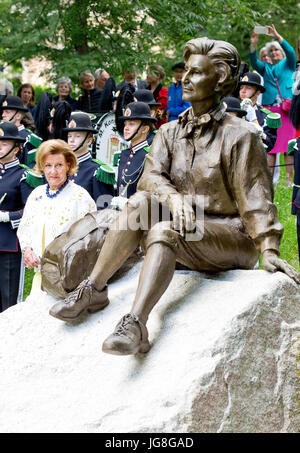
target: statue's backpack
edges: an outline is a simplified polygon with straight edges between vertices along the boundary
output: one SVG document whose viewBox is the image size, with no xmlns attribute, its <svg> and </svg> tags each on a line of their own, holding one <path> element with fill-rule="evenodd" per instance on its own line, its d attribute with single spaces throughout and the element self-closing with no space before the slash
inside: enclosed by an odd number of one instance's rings
<svg viewBox="0 0 300 453">
<path fill-rule="evenodd" d="M 46 291 L 55 297 L 60 298 L 65 298 L 69 292 L 73 291 L 81 282 L 89 276 L 95 264 L 109 229 L 119 212 L 111 209 L 106 209 L 86 214 L 85 217 L 75 222 L 68 230 L 57 237 L 47 246 L 41 259 L 42 289 Z"/>
</svg>

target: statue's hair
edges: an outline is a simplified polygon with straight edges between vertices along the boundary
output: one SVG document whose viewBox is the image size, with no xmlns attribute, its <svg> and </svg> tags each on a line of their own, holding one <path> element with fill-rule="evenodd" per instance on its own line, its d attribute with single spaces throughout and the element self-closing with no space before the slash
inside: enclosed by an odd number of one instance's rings
<svg viewBox="0 0 300 453">
<path fill-rule="evenodd" d="M 206 37 L 199 38 L 196 38 L 188 41 L 184 48 L 183 54 L 185 62 L 188 60 L 191 54 L 198 54 L 207 56 L 215 66 L 220 80 L 221 80 L 215 90 L 219 92 L 222 97 L 228 96 L 234 92 L 238 81 L 240 65 L 241 62 L 239 54 L 236 48 L 230 43 L 220 40 L 212 40 Z"/>
</svg>

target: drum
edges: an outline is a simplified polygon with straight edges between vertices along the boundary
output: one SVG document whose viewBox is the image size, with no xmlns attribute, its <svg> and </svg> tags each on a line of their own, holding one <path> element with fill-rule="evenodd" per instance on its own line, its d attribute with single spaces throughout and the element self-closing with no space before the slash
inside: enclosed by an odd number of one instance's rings
<svg viewBox="0 0 300 453">
<path fill-rule="evenodd" d="M 124 149 L 128 148 L 128 143 L 121 138 L 116 129 L 115 118 L 114 112 L 108 112 L 103 115 L 94 126 L 98 131 L 96 138 L 95 152 L 96 158 L 109 165 L 113 166 L 113 162 L 114 154 L 120 152 Z"/>
</svg>

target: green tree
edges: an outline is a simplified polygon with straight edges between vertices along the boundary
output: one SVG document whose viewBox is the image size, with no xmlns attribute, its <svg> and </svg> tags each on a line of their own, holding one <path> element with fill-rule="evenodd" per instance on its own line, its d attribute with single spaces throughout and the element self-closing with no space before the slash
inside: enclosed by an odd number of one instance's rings
<svg viewBox="0 0 300 453">
<path fill-rule="evenodd" d="M 88 68 L 92 71 L 101 66 L 106 67 L 114 77 L 120 75 L 124 68 L 136 64 L 141 70 L 149 63 L 156 62 L 162 64 L 169 72 L 174 59 L 182 58 L 182 49 L 188 39 L 205 35 L 212 38 L 229 40 L 237 47 L 243 59 L 247 59 L 250 34 L 255 24 L 274 23 L 281 34 L 293 45 L 299 32 L 297 20 L 299 16 L 299 6 L 290 0 L 205 0 L 201 1 L 185 0 L 97 0 L 0 0 L 0 25 L 1 29 L 0 58 L 1 65 L 18 64 L 22 58 L 28 59 L 35 56 L 43 56 L 53 64 L 48 75 L 54 79 L 62 75 L 68 75 L 77 83 L 80 71 Z"/>
</svg>

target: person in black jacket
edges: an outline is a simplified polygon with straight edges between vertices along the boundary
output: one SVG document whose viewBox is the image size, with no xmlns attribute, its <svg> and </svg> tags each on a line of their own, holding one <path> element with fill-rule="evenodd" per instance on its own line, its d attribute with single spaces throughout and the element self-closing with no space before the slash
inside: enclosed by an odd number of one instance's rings
<svg viewBox="0 0 300 453">
<path fill-rule="evenodd" d="M 77 109 L 77 101 L 73 98 L 71 97 L 72 89 L 72 83 L 70 78 L 68 77 L 62 77 L 58 79 L 56 87 L 56 92 L 57 90 L 58 95 L 53 98 L 54 102 L 63 101 L 64 101 L 68 102 L 71 107 L 71 110 L 74 111 Z"/>
<path fill-rule="evenodd" d="M 261 127 L 262 131 L 261 135 L 266 152 L 270 153 L 275 145 L 277 137 L 277 128 L 281 126 L 280 115 L 273 113 L 267 109 L 257 104 L 257 99 L 260 94 L 265 92 L 265 87 L 261 83 L 259 74 L 252 72 L 247 72 L 240 78 L 239 85 L 239 96 L 242 101 L 241 106 L 244 104 L 247 110 L 247 104 L 245 104 L 245 100 L 250 100 L 249 104 L 253 109 L 247 113 L 246 119 L 251 122 L 252 121 Z M 272 168 L 271 173 L 273 174 Z"/>
<path fill-rule="evenodd" d="M 18 129 L 13 123 L 6 121 L 0 122 L 0 270 L 0 313 L 16 304 L 18 299 L 22 300 L 23 284 L 22 280 L 19 286 L 20 277 L 23 273 L 22 257 L 16 233 L 23 211 L 26 201 L 33 188 L 29 183 L 23 168 L 16 156 L 21 151 L 21 144 L 25 142 L 24 138 L 20 136 Z"/>
<path fill-rule="evenodd" d="M 77 105 L 77 109 L 88 113 L 101 113 L 101 103 L 102 91 L 95 87 L 95 79 L 92 73 L 88 72 L 89 71 L 85 71 L 80 74 L 79 82 L 80 80 L 80 86 L 83 90 L 83 94 L 78 98 Z"/>
<path fill-rule="evenodd" d="M 149 105 L 143 102 L 137 101 L 128 104 L 123 115 L 120 119 L 124 121 L 124 131 L 123 133 L 125 140 L 131 144 L 127 149 L 122 150 L 119 157 L 118 166 L 117 193 L 119 197 L 125 197 L 129 199 L 137 190 L 137 184 L 143 172 L 146 157 L 150 150 L 149 144 L 147 140 L 149 133 L 153 131 L 154 125 L 157 121 L 151 114 Z"/>
<path fill-rule="evenodd" d="M 89 148 L 94 140 L 93 134 L 97 134 L 97 130 L 93 128 L 89 115 L 84 112 L 73 112 L 67 127 L 63 129 L 67 134 L 67 143 L 71 147 L 77 158 L 78 168 L 77 172 L 73 177 L 75 183 L 85 188 L 96 203 L 99 211 L 107 206 L 114 194 L 115 173 L 114 169 L 103 163 L 92 158 Z"/>
<path fill-rule="evenodd" d="M 94 74 L 95 78 L 95 83 L 98 89 L 103 90 L 106 84 L 106 83 L 110 77 L 110 76 L 106 70 L 102 68 L 98 68 L 95 72 Z"/>
<path fill-rule="evenodd" d="M 31 130 L 25 128 L 24 124 L 22 123 L 24 115 L 28 111 L 27 107 L 24 107 L 22 99 L 17 96 L 8 96 L 3 102 L 1 107 L 2 113 L 2 119 L 10 122 L 16 125 L 18 129 L 19 134 L 24 140 L 22 146 L 22 152 L 19 158 L 20 162 L 24 164 L 29 166 L 33 166 L 35 162 L 34 159 L 35 151 L 41 142 L 41 139 L 34 134 L 33 134 Z"/>
<path fill-rule="evenodd" d="M 134 65 L 133 67 L 125 69 L 122 74 L 123 76 L 123 80 L 116 86 L 116 90 L 118 91 L 122 89 L 126 84 L 126 83 L 130 83 L 134 88 L 135 90 L 140 89 L 147 89 L 148 87 L 148 82 L 145 80 L 141 80 L 137 78 L 138 72 L 137 73 L 137 69 Z"/>
<path fill-rule="evenodd" d="M 299 263 L 300 265 L 300 190 L 299 192 L 300 184 L 300 135 L 294 139 L 289 141 L 288 150 L 287 155 L 294 155 L 294 178 L 292 200 L 292 207 L 291 211 L 292 215 L 296 215 L 297 235 L 298 247 Z M 291 106 L 289 114 L 290 119 L 295 129 L 299 130 L 300 126 L 300 73 L 298 70 L 296 81 L 293 87 L 294 94 L 292 100 Z"/>
</svg>

